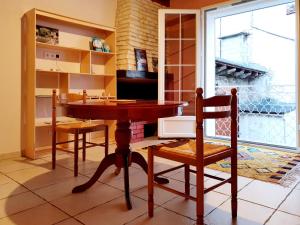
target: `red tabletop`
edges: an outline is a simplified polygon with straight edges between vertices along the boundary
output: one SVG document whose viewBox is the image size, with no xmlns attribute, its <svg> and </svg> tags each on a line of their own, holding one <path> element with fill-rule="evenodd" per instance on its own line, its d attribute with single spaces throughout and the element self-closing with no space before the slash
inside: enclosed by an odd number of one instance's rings
<svg viewBox="0 0 300 225">
<path fill-rule="evenodd" d="M 67 112 L 68 116 L 84 119 L 94 119 L 115 120 L 130 121 L 153 120 L 159 118 L 175 116 L 178 115 L 178 108 L 185 105 L 185 102 L 160 101 L 133 101 L 115 100 L 110 101 L 94 101 L 85 103 L 77 102 L 67 103 Z"/>
</svg>

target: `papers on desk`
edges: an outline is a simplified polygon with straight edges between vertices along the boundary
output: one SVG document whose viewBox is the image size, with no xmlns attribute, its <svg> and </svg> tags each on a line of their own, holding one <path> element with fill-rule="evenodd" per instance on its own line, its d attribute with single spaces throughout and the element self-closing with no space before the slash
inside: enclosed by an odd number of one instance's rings
<svg viewBox="0 0 300 225">
<path fill-rule="evenodd" d="M 136 100 L 126 99 L 111 99 L 113 100 L 109 100 L 109 102 L 116 103 L 136 103 Z"/>
</svg>

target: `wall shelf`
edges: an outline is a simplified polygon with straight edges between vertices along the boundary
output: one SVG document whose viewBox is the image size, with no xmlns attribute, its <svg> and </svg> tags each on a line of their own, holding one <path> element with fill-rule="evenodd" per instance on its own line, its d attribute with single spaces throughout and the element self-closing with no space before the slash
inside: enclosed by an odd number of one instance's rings
<svg viewBox="0 0 300 225">
<path fill-rule="evenodd" d="M 49 43 L 36 42 L 36 47 L 39 48 L 44 48 L 54 50 L 71 51 L 87 52 L 91 52 L 89 53 L 103 56 L 108 57 L 116 55 L 114 52 L 104 52 L 87 49 L 84 49 L 72 47 L 65 46 L 59 45 L 47 44 Z"/>
</svg>

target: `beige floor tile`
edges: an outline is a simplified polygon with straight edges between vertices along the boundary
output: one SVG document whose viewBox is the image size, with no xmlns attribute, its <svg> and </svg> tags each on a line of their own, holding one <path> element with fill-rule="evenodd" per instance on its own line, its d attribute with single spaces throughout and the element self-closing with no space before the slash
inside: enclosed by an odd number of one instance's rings
<svg viewBox="0 0 300 225">
<path fill-rule="evenodd" d="M 130 192 L 132 192 L 144 187 L 146 187 L 148 182 L 147 178 L 147 174 L 142 171 L 139 172 L 134 174 L 129 177 L 130 188 Z M 113 180 L 106 183 L 112 186 L 121 190 L 124 190 L 124 180 L 122 179 L 113 179 Z"/>
<path fill-rule="evenodd" d="M 175 166 L 174 165 L 170 165 L 170 163 L 168 162 L 160 161 L 162 162 L 155 161 L 154 164 L 154 173 L 160 172 L 171 168 Z M 174 175 L 183 171 L 182 167 L 181 169 L 174 170 L 170 172 L 163 174 L 163 176 L 169 177 L 173 177 Z"/>
<path fill-rule="evenodd" d="M 277 210 L 274 214 L 266 224 L 267 225 L 300 225 L 300 217 L 298 217 L 293 215 L 278 211 Z"/>
<path fill-rule="evenodd" d="M 119 179 L 123 180 L 124 174 L 123 168 L 120 172 L 120 174 L 116 175 L 115 174 L 116 167 L 113 165 L 106 169 L 98 180 L 99 181 L 103 183 L 110 183 Z M 129 174 L 130 178 L 134 175 L 143 171 L 139 168 L 136 168 L 132 166 L 129 169 Z M 94 172 L 93 170 L 92 173 L 90 173 L 86 176 L 90 177 L 93 175 L 96 170 L 96 168 Z"/>
<path fill-rule="evenodd" d="M 148 213 L 144 214 L 143 216 L 139 217 L 125 225 L 171 225 L 191 225 L 195 224 L 195 221 L 170 211 L 160 207 L 154 210 L 154 217 L 150 218 L 148 217 Z"/>
<path fill-rule="evenodd" d="M 229 184 L 227 183 L 215 189 L 214 191 L 224 194 L 229 195 L 231 195 L 231 184 Z M 247 185 L 254 180 L 244 177 L 239 176 L 238 179 L 238 188 L 239 192 L 241 190 Z M 206 188 L 210 187 L 220 182 L 214 179 L 210 178 L 205 181 L 205 188 Z"/>
<path fill-rule="evenodd" d="M 293 214 L 299 216 L 300 216 L 300 190 L 296 190 L 296 188 L 287 198 L 282 204 L 279 208 L 280 211 L 282 211 Z"/>
<path fill-rule="evenodd" d="M 172 199 L 176 197 L 178 197 L 179 196 L 175 194 L 168 191 L 164 190 L 160 188 L 155 187 L 154 190 L 154 200 L 155 204 L 161 205 Z M 146 187 L 143 188 L 136 191 L 132 192 L 132 195 L 139 197 L 145 200 L 146 201 L 148 201 L 148 188 Z M 184 183 L 174 180 L 170 180 L 170 183 L 166 185 L 179 191 L 184 192 Z"/>
<path fill-rule="evenodd" d="M 84 183 L 88 180 L 88 178 L 80 176 L 76 177 L 74 177 L 68 178 L 64 180 L 61 180 L 61 182 L 54 184 L 50 185 L 46 187 L 34 190 L 35 193 L 48 201 L 52 201 L 56 199 L 64 197 L 71 194 L 74 187 L 80 185 Z"/>
<path fill-rule="evenodd" d="M 73 159 L 74 157 L 74 155 L 70 153 L 59 151 L 57 151 L 56 154 L 56 159 L 57 161 L 68 158 Z M 48 151 L 50 151 L 49 154 L 44 155 L 40 157 L 38 157 L 46 161 L 50 162 L 52 161 L 52 157 L 51 150 Z"/>
<path fill-rule="evenodd" d="M 209 225 L 230 225 L 234 224 L 243 225 L 262 225 L 269 217 L 272 213 L 273 211 L 272 209 L 255 204 L 246 201 L 240 200 L 238 202 L 238 216 L 236 221 L 233 221 L 231 215 L 231 200 L 228 200 L 223 204 L 211 213 L 205 218 L 206 223 Z"/>
<path fill-rule="evenodd" d="M 196 202 L 192 200 L 185 200 L 182 196 L 175 198 L 166 203 L 161 207 L 163 207 L 182 215 L 191 218 L 195 220 L 196 218 Z M 210 192 L 206 194 L 205 195 L 205 207 L 204 205 L 205 211 L 205 215 L 209 214 L 214 209 L 219 206 L 226 201 L 229 197 L 225 195 L 214 192 Z"/>
<path fill-rule="evenodd" d="M 131 166 L 129 171 L 130 173 L 130 191 L 132 192 L 137 190 L 141 188 L 143 188 L 147 186 L 148 182 L 147 174 L 138 166 L 138 169 L 132 166 Z M 124 183 L 123 179 L 114 179 L 112 180 L 107 182 L 108 184 L 117 188 L 121 190 L 124 190 Z M 170 165 L 162 164 L 160 164 L 154 168 L 160 167 L 160 168 L 164 167 L 164 169 L 169 168 L 170 168 Z M 157 171 L 162 171 L 160 170 L 159 170 Z"/>
<path fill-rule="evenodd" d="M 12 180 L 7 183 L 3 184 L 1 184 L 0 189 L 0 199 L 6 198 L 11 196 L 26 192 L 29 190 L 25 188 Z"/>
<path fill-rule="evenodd" d="M 0 174 L 0 185 L 6 184 L 7 183 L 11 181 L 13 180 L 8 177 L 2 174 Z"/>
<path fill-rule="evenodd" d="M 0 225 L 50 225 L 56 223 L 65 219 L 69 217 L 67 215 L 53 206 L 47 203 L 27 210 L 2 219 L 0 219 Z"/>
<path fill-rule="evenodd" d="M 86 159 L 89 160 L 97 162 L 99 162 L 103 159 L 105 155 L 105 151 L 104 147 L 93 147 L 95 148 L 90 148 L 86 150 Z M 113 147 L 111 146 L 109 146 L 109 153 L 113 153 L 114 151 Z"/>
<path fill-rule="evenodd" d="M 0 218 L 2 218 L 27 209 L 43 204 L 45 201 L 40 198 L 34 194 L 30 192 L 25 192 L 27 193 L 24 193 L 0 200 Z"/>
<path fill-rule="evenodd" d="M 279 185 L 260 181 L 256 180 L 252 182 L 240 191 L 238 197 L 241 199 L 256 203 L 276 209 L 279 205 L 285 198 L 291 190 L 290 188 L 286 188 Z"/>
<path fill-rule="evenodd" d="M 83 175 L 87 175 L 92 174 L 96 171 L 100 163 L 100 161 L 95 161 L 87 160 L 80 165 L 79 166 L 79 171 L 78 169 L 79 174 Z M 72 169 L 73 171 L 73 168 Z"/>
<path fill-rule="evenodd" d="M 79 173 L 79 174 L 86 175 L 92 173 L 96 170 L 99 165 L 100 162 L 103 158 L 105 154 L 104 151 L 98 151 L 102 149 L 98 149 L 97 151 L 88 151 L 92 149 L 87 149 L 86 161 L 83 161 L 82 158 L 81 152 L 80 152 L 78 161 Z M 56 164 L 62 167 L 67 168 L 71 170 L 74 170 L 74 155 L 72 154 L 62 154 L 57 156 Z M 48 160 L 47 161 L 51 162 L 52 160 L 51 156 L 47 157 L 42 159 Z"/>
<path fill-rule="evenodd" d="M 22 184 L 26 187 L 32 190 L 35 189 L 47 186 L 58 182 L 67 178 L 72 177 L 74 176 L 73 171 L 57 166 L 55 170 L 52 170 L 50 164 L 47 168 L 43 167 L 37 167 L 17 171 L 9 173 L 7 175 L 16 181 Z"/>
<path fill-rule="evenodd" d="M 84 213 L 75 217 L 80 221 L 85 224 L 92 225 L 120 225 L 132 220 L 137 217 L 142 215 L 146 213 L 148 209 L 147 206 L 147 202 L 138 198 L 131 196 L 132 204 L 132 210 L 128 210 L 125 203 L 124 197 L 121 197 L 114 200 L 105 204 L 103 204 Z"/>
<path fill-rule="evenodd" d="M 67 219 L 61 222 L 54 224 L 57 225 L 81 225 L 83 224 L 79 222 L 72 218 L 68 219 Z"/>
<path fill-rule="evenodd" d="M 185 178 L 184 177 L 184 170 L 182 169 L 179 173 L 173 174 L 171 175 L 172 179 L 176 179 L 176 180 L 184 182 Z M 207 168 L 205 168 L 205 173 L 212 175 L 216 175 L 221 173 L 220 171 L 214 170 Z M 190 173 L 190 182 L 192 185 L 196 185 L 196 174 L 194 173 Z M 210 179 L 208 177 L 204 177 L 205 181 L 206 180 Z"/>
<path fill-rule="evenodd" d="M 77 193 L 75 194 L 71 193 L 68 195 L 58 199 L 53 200 L 51 203 L 70 215 L 74 215 L 92 208 L 98 205 L 102 204 L 111 200 L 118 197 L 123 196 L 124 193 L 116 189 L 104 184 L 97 183 L 92 186 L 92 187 L 85 191 L 81 193 Z"/>
<path fill-rule="evenodd" d="M 0 172 L 4 173 L 5 174 L 12 172 L 21 170 L 29 168 L 33 168 L 37 166 L 38 165 L 43 166 L 48 163 L 44 161 L 46 160 L 39 159 L 35 160 L 31 160 L 23 158 L 18 158 L 14 159 L 4 160 L 0 161 Z"/>
</svg>

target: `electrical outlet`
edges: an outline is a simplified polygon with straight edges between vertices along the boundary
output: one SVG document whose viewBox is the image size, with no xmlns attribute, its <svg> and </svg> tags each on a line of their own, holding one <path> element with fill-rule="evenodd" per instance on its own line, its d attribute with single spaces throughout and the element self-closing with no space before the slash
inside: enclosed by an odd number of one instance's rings
<svg viewBox="0 0 300 225">
<path fill-rule="evenodd" d="M 44 58 L 47 59 L 55 60 L 55 59 L 57 60 L 62 58 L 62 54 L 61 52 L 51 51 L 45 51 L 44 54 Z"/>
</svg>

